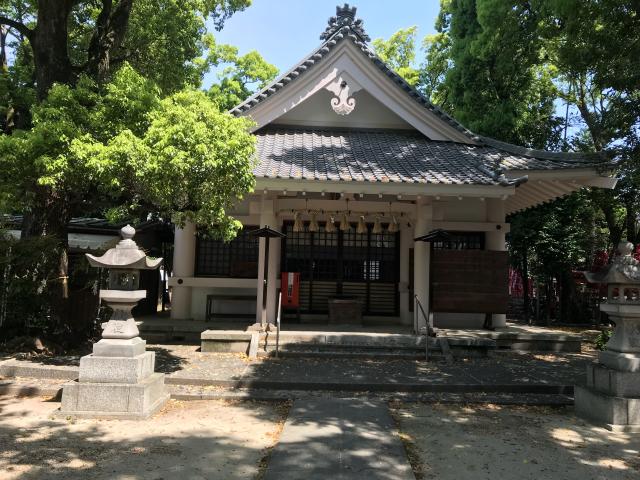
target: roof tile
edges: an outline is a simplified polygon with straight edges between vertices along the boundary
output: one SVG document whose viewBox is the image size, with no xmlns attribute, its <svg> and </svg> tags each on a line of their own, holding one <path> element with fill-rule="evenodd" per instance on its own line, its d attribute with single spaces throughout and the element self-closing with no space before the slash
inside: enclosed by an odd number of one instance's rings
<svg viewBox="0 0 640 480">
<path fill-rule="evenodd" d="M 493 147 L 431 140 L 417 132 L 397 131 L 345 130 L 271 126 L 256 132 L 259 163 L 255 170 L 257 177 L 313 180 L 408 183 L 500 185 L 495 172 L 496 164 L 508 170 L 550 170 L 592 166 L 590 162 L 566 161 L 534 158 L 515 154 Z"/>
</svg>

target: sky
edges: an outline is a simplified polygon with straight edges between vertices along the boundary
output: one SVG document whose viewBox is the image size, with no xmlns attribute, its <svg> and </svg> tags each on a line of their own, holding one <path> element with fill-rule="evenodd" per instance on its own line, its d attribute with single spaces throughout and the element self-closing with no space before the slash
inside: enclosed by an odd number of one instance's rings
<svg viewBox="0 0 640 480">
<path fill-rule="evenodd" d="M 226 43 L 238 47 L 241 55 L 255 49 L 269 62 L 275 65 L 282 72 L 287 70 L 322 43 L 318 36 L 325 30 L 328 18 L 335 15 L 336 4 L 342 5 L 345 1 L 333 0 L 253 0 L 253 5 L 244 11 L 235 14 L 226 22 L 222 31 L 216 32 L 211 28 L 218 43 Z M 357 17 L 363 19 L 365 30 L 371 38 L 387 38 L 399 29 L 415 25 L 418 26 L 418 38 L 422 39 L 427 34 L 434 33 L 434 25 L 439 9 L 439 0 L 357 0 L 349 4 L 357 7 Z M 217 72 L 212 72 L 204 79 L 204 86 L 208 88 L 215 79 Z"/>
</svg>

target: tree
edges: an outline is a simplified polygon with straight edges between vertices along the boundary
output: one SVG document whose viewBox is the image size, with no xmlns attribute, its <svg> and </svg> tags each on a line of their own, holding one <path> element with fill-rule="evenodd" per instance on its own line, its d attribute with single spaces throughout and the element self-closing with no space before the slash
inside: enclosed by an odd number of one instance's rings
<svg viewBox="0 0 640 480">
<path fill-rule="evenodd" d="M 252 191 L 255 179 L 253 175 L 255 139 L 249 132 L 250 120 L 219 111 L 218 106 L 202 91 L 186 90 L 175 94 L 161 101 L 147 116 L 148 128 L 138 135 L 129 130 L 124 130 L 106 142 L 78 143 L 75 150 L 82 152 L 81 157 L 90 164 L 92 170 L 102 172 L 100 184 L 113 185 L 116 194 L 133 194 L 134 203 L 125 206 L 133 210 L 143 204 L 165 218 L 171 218 L 179 226 L 188 221 L 198 224 L 208 233 L 227 240 L 233 238 L 241 224 L 228 215 L 234 203 L 242 199 L 247 192 Z"/>
<path fill-rule="evenodd" d="M 180 225 L 188 220 L 196 222 L 211 234 L 230 239 L 241 225 L 227 214 L 232 204 L 253 188 L 253 157 L 256 139 L 249 133 L 249 121 L 219 111 L 218 106 L 201 91 L 185 90 L 161 100 L 159 88 L 125 64 L 108 84 L 99 85 L 87 76 L 82 76 L 74 87 L 54 84 L 45 100 L 33 107 L 33 125 L 31 129 L 0 137 L 0 169 L 3 173 L 3 183 L 13 204 L 30 204 L 30 183 L 34 178 L 51 193 L 52 203 L 64 199 L 64 209 L 53 208 L 48 211 L 47 225 L 58 225 L 57 231 L 65 232 L 70 219 L 88 212 L 109 210 L 121 217 L 145 218 L 150 214 L 173 220 Z M 59 286 L 54 322 L 65 324 L 65 301 L 68 295 L 66 244 L 59 240 L 46 256 L 59 255 L 58 275 L 66 274 Z"/>
<path fill-rule="evenodd" d="M 126 204 L 128 211 L 134 205 L 171 211 L 148 191 L 120 190 L 117 194 L 97 188 L 104 182 L 115 188 L 122 179 L 108 175 L 107 163 L 98 163 L 82 154 L 99 144 L 107 145 L 115 136 L 120 140 L 127 135 L 142 135 L 155 120 L 148 115 L 161 103 L 160 95 L 198 86 L 208 65 L 203 55 L 206 48 L 203 38 L 206 19 L 212 18 L 216 28 L 221 28 L 226 18 L 249 5 L 251 0 L 37 0 L 5 0 L 0 5 L 0 23 L 3 27 L 5 49 L 9 37 L 13 38 L 14 64 L 4 70 L 0 88 L 5 116 L 4 129 L 9 135 L 1 136 L 3 203 L 24 214 L 23 239 L 47 234 L 58 240 L 53 254 L 58 256 L 59 302 L 55 315 L 64 319 L 68 289 L 67 226 L 70 217 Z M 245 133 L 227 126 L 224 118 L 217 116 L 223 128 L 240 143 Z M 227 203 L 221 201 L 208 204 L 223 224 L 226 218 L 220 209 Z M 249 186 L 238 170 L 238 184 L 242 189 Z M 236 166 L 250 161 L 240 152 Z M 221 199 L 231 187 L 221 185 Z M 136 76 L 135 70 L 143 72 L 150 80 Z M 204 145 L 219 153 L 219 146 Z M 133 69 L 126 63 L 130 59 Z"/>
<path fill-rule="evenodd" d="M 269 63 L 256 51 L 252 51 L 244 55 L 240 56 L 236 47 L 223 44 L 219 46 L 211 35 L 206 38 L 209 53 L 208 64 L 214 66 L 228 65 L 219 73 L 219 82 L 212 85 L 209 90 L 209 95 L 219 106 L 221 110 L 228 110 L 237 105 L 257 91 L 269 84 L 278 75 L 278 69 L 273 65 Z"/>
<path fill-rule="evenodd" d="M 107 81 L 112 70 L 130 58 L 138 62 L 139 69 L 156 81 L 166 90 L 171 91 L 199 81 L 204 67 L 196 67 L 204 49 L 201 37 L 204 32 L 205 18 L 212 17 L 219 28 L 231 13 L 248 5 L 250 0 L 166 0 L 159 3 L 151 0 L 103 0 L 98 4 L 92 1 L 62 0 L 40 0 L 36 3 L 28 1 L 14 1 L 2 10 L 0 24 L 10 28 L 29 44 L 31 53 L 28 59 L 33 61 L 33 83 L 38 101 L 43 101 L 54 83 L 73 86 L 84 75 L 100 83 Z M 65 198 L 54 193 L 34 177 L 28 190 L 34 193 L 31 202 L 33 208 L 27 210 L 23 230 L 23 236 L 39 235 L 45 231 L 58 236 L 63 243 L 67 240 L 58 222 L 50 224 L 52 218 L 65 218 Z M 186 32 L 186 36 L 179 35 L 169 41 L 180 40 L 179 47 L 171 42 L 171 51 L 166 38 L 167 32 Z M 58 210 L 59 214 L 45 215 L 46 211 Z M 127 37 L 130 18 L 134 21 Z"/>
<path fill-rule="evenodd" d="M 416 41 L 417 27 L 413 26 L 407 28 L 398 30 L 387 40 L 379 38 L 373 40 L 372 45 L 376 54 L 388 65 L 407 81 L 410 85 L 415 86 L 418 82 L 419 78 L 419 74 L 417 70 L 414 66 L 416 55 Z"/>
<path fill-rule="evenodd" d="M 554 104 L 557 94 L 552 75 L 552 66 L 543 62 L 544 46 L 538 38 L 538 15 L 527 2 L 515 5 L 507 0 L 443 0 L 436 25 L 437 35 L 426 39 L 427 53 L 421 76 L 426 93 L 445 102 L 442 107 L 473 131 L 505 141 L 540 148 L 554 148 L 559 138 L 561 119 L 554 113 Z"/>
<path fill-rule="evenodd" d="M 583 151 L 609 151 L 618 161 L 619 184 L 614 191 L 594 191 L 592 197 L 602 210 L 610 231 L 610 246 L 612 250 L 623 236 L 634 242 L 640 241 L 637 220 L 640 210 L 640 143 L 638 137 L 640 122 L 640 7 L 633 0 L 594 0 L 578 1 L 538 0 L 537 7 L 541 13 L 541 36 L 546 40 L 548 55 L 557 67 L 562 99 L 575 109 L 573 127 L 579 131 L 569 143 L 571 147 Z"/>
</svg>

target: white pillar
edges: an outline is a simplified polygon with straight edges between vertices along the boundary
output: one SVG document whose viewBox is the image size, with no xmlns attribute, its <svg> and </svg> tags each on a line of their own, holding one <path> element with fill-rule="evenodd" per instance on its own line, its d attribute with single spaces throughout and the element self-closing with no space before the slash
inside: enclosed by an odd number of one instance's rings
<svg viewBox="0 0 640 480">
<path fill-rule="evenodd" d="M 184 319 L 191 318 L 191 287 L 181 285 L 181 281 L 185 278 L 194 277 L 195 263 L 196 235 L 195 224 L 188 222 L 181 228 L 176 227 L 174 238 L 173 275 L 176 279 L 172 288 L 171 309 L 171 319 Z"/>
<path fill-rule="evenodd" d="M 429 308 L 429 285 L 430 243 L 420 242 L 414 242 L 414 293 L 422 305 L 427 317 L 430 315 Z M 431 205 L 425 205 L 417 202 L 416 207 L 416 215 L 414 233 L 414 238 L 429 233 L 432 226 L 432 219 L 433 211 Z M 420 331 L 426 328 L 426 321 L 418 306 L 418 311 L 414 312 L 418 320 L 418 330 Z"/>
<path fill-rule="evenodd" d="M 281 239 L 270 239 L 269 250 L 269 273 L 267 299 L 267 322 L 272 323 L 276 323 L 277 309 L 277 303 L 276 292 L 279 285 L 280 269 L 280 265 Z M 265 247 L 264 243 L 266 239 L 260 237 L 257 289 L 256 318 L 256 323 L 261 323 L 261 318 L 264 274 L 264 253 Z M 275 210 L 274 200 L 263 198 L 260 216 L 260 228 L 267 226 L 276 231 L 280 231 L 280 227 Z"/>
<path fill-rule="evenodd" d="M 503 199 L 487 199 L 486 203 L 487 213 L 487 221 L 493 223 L 499 223 L 504 225 L 505 219 L 505 208 Z M 505 229 L 501 228 L 487 232 L 485 238 L 485 249 L 491 251 L 506 251 Z M 506 327 L 506 314 L 492 314 L 492 326 L 496 328 Z M 508 282 L 507 277 L 503 281 Z"/>
<path fill-rule="evenodd" d="M 400 236 L 400 252 L 399 259 L 400 263 L 399 270 L 399 305 L 400 319 L 402 324 L 409 325 L 413 325 L 413 316 L 409 309 L 410 301 L 413 301 L 409 297 L 409 257 L 410 249 L 413 244 L 413 228 L 406 225 L 401 225 Z"/>
</svg>

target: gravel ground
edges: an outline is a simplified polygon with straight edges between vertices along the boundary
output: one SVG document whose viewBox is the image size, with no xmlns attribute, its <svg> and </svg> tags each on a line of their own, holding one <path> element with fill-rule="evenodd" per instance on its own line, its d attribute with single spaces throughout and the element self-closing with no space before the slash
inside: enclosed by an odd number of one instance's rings
<svg viewBox="0 0 640 480">
<path fill-rule="evenodd" d="M 163 410 L 147 421 L 69 420 L 53 417 L 54 411 L 59 408 L 59 403 L 40 398 L 24 398 L 0 397 L 0 476 L 3 480 L 22 479 L 174 479 L 241 479 L 258 478 L 263 470 L 265 459 L 278 438 L 289 405 L 282 403 L 205 401 L 187 402 L 170 401 Z"/>
<path fill-rule="evenodd" d="M 589 424 L 574 416 L 572 407 L 525 407 L 492 405 L 450 405 L 415 403 L 392 403 L 392 411 L 396 419 L 417 479 L 460 480 L 498 479 L 503 480 L 528 479 L 543 480 L 640 479 L 640 435 L 613 433 Z"/>
</svg>

